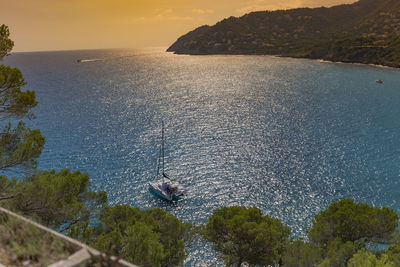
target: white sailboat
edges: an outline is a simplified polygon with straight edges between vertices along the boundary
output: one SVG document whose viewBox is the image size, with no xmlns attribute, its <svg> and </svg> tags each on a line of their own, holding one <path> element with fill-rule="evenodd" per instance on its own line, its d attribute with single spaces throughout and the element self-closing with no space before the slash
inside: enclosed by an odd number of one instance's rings
<svg viewBox="0 0 400 267">
<path fill-rule="evenodd" d="M 169 201 L 178 200 L 184 195 L 185 191 L 184 187 L 178 183 L 173 181 L 165 172 L 164 151 L 164 122 L 162 122 L 162 138 L 160 156 L 158 162 L 156 178 L 159 178 L 160 174 L 160 158 L 162 158 L 162 170 L 161 172 L 162 178 L 153 182 L 149 182 L 149 191 L 153 193 L 156 196 L 162 199 Z"/>
</svg>

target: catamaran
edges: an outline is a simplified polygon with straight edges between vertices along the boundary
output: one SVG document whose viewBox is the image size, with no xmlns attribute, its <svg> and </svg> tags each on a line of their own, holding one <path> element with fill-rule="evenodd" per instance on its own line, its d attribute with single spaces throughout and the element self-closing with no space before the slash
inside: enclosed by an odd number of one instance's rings
<svg viewBox="0 0 400 267">
<path fill-rule="evenodd" d="M 165 172 L 164 149 L 164 122 L 162 122 L 162 136 L 160 154 L 158 161 L 156 178 L 160 178 L 159 177 L 161 173 L 162 178 L 153 182 L 149 182 L 149 191 L 153 193 L 156 196 L 162 199 L 169 201 L 178 200 L 184 195 L 185 191 L 184 187 L 178 183 L 173 181 Z M 160 174 L 160 158 L 162 158 L 162 162 L 161 164 L 162 170 Z"/>
</svg>

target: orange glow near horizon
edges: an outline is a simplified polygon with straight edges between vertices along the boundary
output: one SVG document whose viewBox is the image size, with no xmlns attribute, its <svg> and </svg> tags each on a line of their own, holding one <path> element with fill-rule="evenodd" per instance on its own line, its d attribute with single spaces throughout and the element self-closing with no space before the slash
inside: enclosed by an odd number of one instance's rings
<svg viewBox="0 0 400 267">
<path fill-rule="evenodd" d="M 226 17 L 243 15 L 252 11 L 284 9 L 302 7 L 310 7 L 329 6 L 355 2 L 355 0 L 288 0 L 280 2 L 269 0 L 208 0 L 198 1 L 173 0 L 169 1 L 161 0 L 9 0 L 2 0 L 0 12 L 0 25 L 5 24 L 9 26 L 11 33 L 11 38 L 15 43 L 14 51 L 35 51 L 106 48 L 137 48 L 153 46 L 169 46 L 180 36 L 197 27 L 205 24 L 212 25 Z"/>
</svg>

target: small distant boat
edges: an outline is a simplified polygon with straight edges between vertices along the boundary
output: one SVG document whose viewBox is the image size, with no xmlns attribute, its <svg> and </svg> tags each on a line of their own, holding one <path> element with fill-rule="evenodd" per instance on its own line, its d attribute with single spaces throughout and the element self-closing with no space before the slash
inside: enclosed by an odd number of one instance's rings
<svg viewBox="0 0 400 267">
<path fill-rule="evenodd" d="M 159 198 L 169 201 L 178 200 L 185 194 L 185 190 L 183 186 L 178 183 L 173 181 L 165 172 L 164 153 L 164 123 L 162 123 L 162 138 L 160 154 L 158 161 L 157 171 L 156 178 L 160 177 L 160 158 L 162 158 L 162 172 L 161 170 L 162 179 L 157 180 L 153 182 L 149 182 L 149 191 Z"/>
<path fill-rule="evenodd" d="M 379 79 L 375 81 L 377 82 L 375 83 L 381 83 L 379 84 L 383 83 L 383 80 Z"/>
</svg>

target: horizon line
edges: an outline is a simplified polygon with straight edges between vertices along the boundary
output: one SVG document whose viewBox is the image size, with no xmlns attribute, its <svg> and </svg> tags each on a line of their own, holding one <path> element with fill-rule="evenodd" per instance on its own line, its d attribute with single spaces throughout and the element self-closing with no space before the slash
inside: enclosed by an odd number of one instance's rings
<svg viewBox="0 0 400 267">
<path fill-rule="evenodd" d="M 169 46 L 145 46 L 141 47 L 122 47 L 102 48 L 90 48 L 62 49 L 58 49 L 38 50 L 34 50 L 16 51 L 12 51 L 7 55 L 18 54 L 16 53 L 21 53 L 50 52 L 56 52 L 81 51 L 85 51 L 104 50 L 140 50 L 147 49 L 162 48 L 166 48 Z"/>
</svg>

